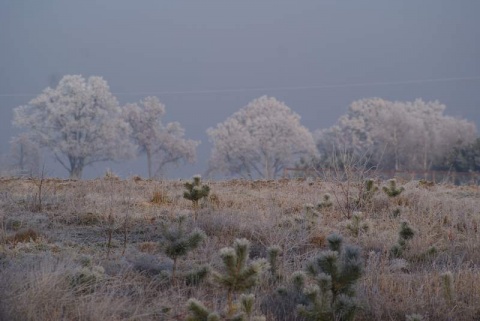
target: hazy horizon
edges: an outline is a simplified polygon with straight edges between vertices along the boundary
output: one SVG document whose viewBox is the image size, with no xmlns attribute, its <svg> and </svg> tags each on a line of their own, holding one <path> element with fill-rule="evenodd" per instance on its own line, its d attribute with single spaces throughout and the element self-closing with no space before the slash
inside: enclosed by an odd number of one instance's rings
<svg viewBox="0 0 480 321">
<path fill-rule="evenodd" d="M 186 137 L 203 141 L 197 150 L 198 163 L 171 170 L 167 176 L 185 178 L 205 171 L 211 147 L 206 132 L 252 100 L 263 95 L 273 96 L 282 101 L 302 117 L 302 124 L 312 131 L 332 126 L 354 100 L 371 97 L 380 97 L 388 100 L 411 101 L 417 98 L 439 101 L 447 106 L 446 114 L 472 120 L 480 129 L 480 43 L 480 22 L 477 18 L 480 2 L 474 1 L 366 1 L 362 3 L 351 1 L 248 1 L 236 2 L 214 1 L 140 1 L 87 1 L 71 3 L 57 0 L 35 1 L 12 1 L 0 1 L 0 153 L 7 153 L 11 136 L 21 132 L 11 125 L 13 108 L 27 103 L 66 74 L 97 75 L 104 78 L 121 104 L 138 101 L 148 95 L 156 95 L 166 106 L 165 122 L 178 121 L 186 130 Z M 120 164 L 100 163 L 86 169 L 85 178 L 102 175 L 108 166 L 124 177 L 135 174 L 146 175 L 146 160 L 142 157 L 134 161 Z M 46 172 L 53 176 L 67 176 L 66 170 L 49 160 Z"/>
</svg>

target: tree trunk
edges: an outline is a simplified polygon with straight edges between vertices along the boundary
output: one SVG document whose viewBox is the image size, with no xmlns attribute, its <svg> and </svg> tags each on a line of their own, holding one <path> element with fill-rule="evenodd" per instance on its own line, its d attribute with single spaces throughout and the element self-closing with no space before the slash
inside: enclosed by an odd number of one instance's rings
<svg viewBox="0 0 480 321">
<path fill-rule="evenodd" d="M 20 155 L 19 166 L 22 174 L 23 176 L 24 170 L 24 147 L 22 143 L 20 143 Z"/>
<path fill-rule="evenodd" d="M 232 291 L 229 290 L 227 293 L 227 316 L 229 317 L 233 316 L 235 310 L 234 307 L 232 297 Z"/>
<path fill-rule="evenodd" d="M 423 163 L 423 168 L 425 172 L 427 169 L 427 144 L 425 141 L 424 148 Z"/>
<path fill-rule="evenodd" d="M 393 136 L 394 144 L 394 148 L 395 166 L 395 171 L 398 171 L 399 169 L 399 157 L 398 148 L 397 131 L 395 127 L 394 129 Z"/>
<path fill-rule="evenodd" d="M 80 179 L 82 178 L 83 168 L 82 166 L 76 166 L 70 170 L 70 179 Z"/>
<path fill-rule="evenodd" d="M 151 180 L 152 176 L 152 166 L 151 157 L 152 157 L 150 149 L 147 148 L 146 150 L 147 160 L 148 172 L 148 176 Z"/>
<path fill-rule="evenodd" d="M 173 261 L 172 272 L 172 276 L 171 281 L 174 286 L 176 283 L 176 274 L 177 262 L 177 258 L 174 258 Z"/>
</svg>

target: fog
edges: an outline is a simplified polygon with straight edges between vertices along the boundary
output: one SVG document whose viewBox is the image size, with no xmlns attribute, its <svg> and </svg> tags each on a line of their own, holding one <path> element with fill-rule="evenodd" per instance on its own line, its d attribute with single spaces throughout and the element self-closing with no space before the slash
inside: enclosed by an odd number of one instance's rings
<svg viewBox="0 0 480 321">
<path fill-rule="evenodd" d="M 197 150 L 198 163 L 171 170 L 167 176 L 184 178 L 205 171 L 211 147 L 205 131 L 220 122 L 255 98 L 265 95 L 274 96 L 302 116 L 302 124 L 312 131 L 330 126 L 344 113 L 351 102 L 361 98 L 378 97 L 390 100 L 410 101 L 415 99 L 436 100 L 447 105 L 447 114 L 467 118 L 480 127 L 480 37 L 480 2 L 475 0 L 335 1 L 126 1 L 113 0 L 93 1 L 29 1 L 1 0 L 0 5 L 0 153 L 7 154 L 11 137 L 21 131 L 11 125 L 13 108 L 26 104 L 48 86 L 55 86 L 60 78 L 65 74 L 98 75 L 104 78 L 121 104 L 137 101 L 149 95 L 155 95 L 167 106 L 165 121 L 179 121 L 186 130 L 186 137 L 202 141 Z M 86 178 L 102 175 L 108 167 L 124 177 L 134 174 L 146 175 L 145 159 L 120 164 L 100 163 L 86 169 Z M 66 177 L 67 172 L 47 156 L 47 174 Z"/>
</svg>

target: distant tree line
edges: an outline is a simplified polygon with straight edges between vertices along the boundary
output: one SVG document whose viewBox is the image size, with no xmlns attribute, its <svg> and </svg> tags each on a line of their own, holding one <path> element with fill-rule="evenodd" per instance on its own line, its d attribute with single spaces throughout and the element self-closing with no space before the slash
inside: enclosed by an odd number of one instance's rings
<svg viewBox="0 0 480 321">
<path fill-rule="evenodd" d="M 443 161 L 434 169 L 443 170 L 451 170 L 459 172 L 480 172 L 480 138 L 478 138 L 472 143 L 461 146 L 455 146 L 451 152 L 445 155 Z"/>
<path fill-rule="evenodd" d="M 353 102 L 345 115 L 341 116 L 335 125 L 327 129 L 319 130 L 315 133 L 316 143 L 319 153 L 318 157 L 308 160 L 303 159 L 303 166 L 309 165 L 317 168 L 342 167 L 345 160 L 352 162 L 361 162 L 367 166 L 385 170 L 455 170 L 459 171 L 472 170 L 478 170 L 474 165 L 477 132 L 476 126 L 472 122 L 462 119 L 444 115 L 446 106 L 436 101 L 430 102 L 425 102 L 419 99 L 412 102 L 392 102 L 377 98 L 369 98 Z"/>
<path fill-rule="evenodd" d="M 94 76 L 86 79 L 78 75 L 67 75 L 62 78 L 56 88 L 48 88 L 26 105 L 15 108 L 13 124 L 26 129 L 26 133 L 22 134 L 22 139 L 13 139 L 13 164 L 22 171 L 29 170 L 35 171 L 38 166 L 27 163 L 21 159 L 32 160 L 39 150 L 30 147 L 30 141 L 35 147 L 49 150 L 60 165 L 68 171 L 70 178 L 81 178 L 85 167 L 101 161 L 116 161 L 128 159 L 146 153 L 149 177 L 160 174 L 167 164 L 183 162 L 195 162 L 195 150 L 199 142 L 184 138 L 184 129 L 177 122 L 162 124 L 162 118 L 165 113 L 165 106 L 155 97 L 148 97 L 138 103 L 128 104 L 122 107 L 111 93 L 107 82 L 100 77 Z"/>
<path fill-rule="evenodd" d="M 313 134 L 300 123 L 300 116 L 283 103 L 272 97 L 263 96 L 252 101 L 214 128 L 209 128 L 207 132 L 213 145 L 207 173 L 241 177 L 274 179 L 286 168 L 294 166 L 313 169 L 340 168 L 348 161 L 362 161 L 365 165 L 387 170 L 435 170 L 480 171 L 480 142 L 475 124 L 466 120 L 445 115 L 446 106 L 436 101 L 426 102 L 419 99 L 412 102 L 392 102 L 377 98 L 362 99 L 354 102 L 332 127 L 318 130 Z M 67 170 L 71 178 L 81 178 L 85 167 L 104 161 L 120 161 L 142 155 L 146 156 L 148 177 L 160 176 L 169 164 L 194 163 L 196 158 L 196 149 L 200 142 L 185 138 L 185 129 L 177 122 L 163 124 L 162 119 L 166 112 L 165 106 L 155 97 L 147 97 L 139 102 L 121 106 L 110 90 L 107 82 L 100 77 L 92 76 L 87 79 L 78 75 L 67 75 L 62 78 L 56 88 L 48 88 L 26 105 L 15 108 L 13 123 L 26 131 L 11 140 L 11 150 L 7 162 L 12 173 L 39 174 L 43 150 L 50 152 L 59 164 Z"/>
</svg>

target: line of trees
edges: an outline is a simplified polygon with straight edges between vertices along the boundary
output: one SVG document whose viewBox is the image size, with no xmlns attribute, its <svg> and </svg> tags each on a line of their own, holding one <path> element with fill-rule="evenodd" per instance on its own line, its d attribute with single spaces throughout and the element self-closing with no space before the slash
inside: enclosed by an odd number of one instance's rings
<svg viewBox="0 0 480 321">
<path fill-rule="evenodd" d="M 49 150 L 55 158 L 68 172 L 71 178 L 81 178 L 85 167 L 98 162 L 123 160 L 132 158 L 143 153 L 147 155 L 149 177 L 160 173 L 166 165 L 183 161 L 195 162 L 195 149 L 199 142 L 184 138 L 184 129 L 176 122 L 163 125 L 162 118 L 165 113 L 165 108 L 156 97 L 147 97 L 139 103 L 129 104 L 124 107 L 120 106 L 116 98 L 112 94 L 106 81 L 96 75 L 86 79 L 78 75 L 67 75 L 62 78 L 56 88 L 47 88 L 37 97 L 30 101 L 28 105 L 17 107 L 14 111 L 14 124 L 27 130 L 23 137 L 40 147 Z M 17 160 L 17 164 L 23 171 L 25 162 L 21 161 L 22 158 L 30 159 L 34 156 L 27 152 L 35 150 L 22 148 L 23 153 L 20 157 L 18 152 L 12 156 Z M 15 146 L 17 139 L 13 140 Z"/>
<path fill-rule="evenodd" d="M 445 169 L 461 171 L 480 171 L 480 143 L 475 125 L 467 120 L 444 115 L 446 106 L 436 101 L 391 102 L 378 98 L 363 99 L 353 102 L 345 115 L 341 116 L 334 126 L 312 133 L 300 123 L 300 116 L 283 103 L 272 97 L 263 96 L 254 100 L 221 123 L 206 130 L 213 145 L 207 173 L 212 174 L 257 178 L 273 179 L 282 173 L 283 169 L 295 165 L 323 168 L 342 165 L 342 159 L 336 156 L 339 150 L 350 159 L 364 159 L 368 165 L 384 169 L 405 170 L 420 170 Z M 178 122 L 163 124 L 162 119 L 166 112 L 165 106 L 155 97 L 147 97 L 139 102 L 121 106 L 111 92 L 106 81 L 96 75 L 86 79 L 78 75 L 67 75 L 62 78 L 56 88 L 48 88 L 26 105 L 15 108 L 13 123 L 27 131 L 11 140 L 10 163 L 20 172 L 39 173 L 42 149 L 48 150 L 68 172 L 71 178 L 81 178 L 85 167 L 97 162 L 125 160 L 140 155 L 146 155 L 149 178 L 161 175 L 169 164 L 194 163 L 196 156 L 196 149 L 200 142 L 185 138 L 185 131 Z"/>
<path fill-rule="evenodd" d="M 457 161 L 452 156 L 462 150 L 467 150 L 475 147 L 474 143 L 477 137 L 477 130 L 475 124 L 466 120 L 444 115 L 446 106 L 436 101 L 428 102 L 418 99 L 412 102 L 393 102 L 377 98 L 357 100 L 352 103 L 346 114 L 341 116 L 335 125 L 327 129 L 319 130 L 315 133 L 317 147 L 320 156 L 313 161 L 316 166 L 327 167 L 342 165 L 335 152 L 336 150 L 348 155 L 349 160 L 362 160 L 366 165 L 386 170 L 430 170 L 452 168 L 464 171 L 464 167 L 455 165 Z"/>
</svg>

